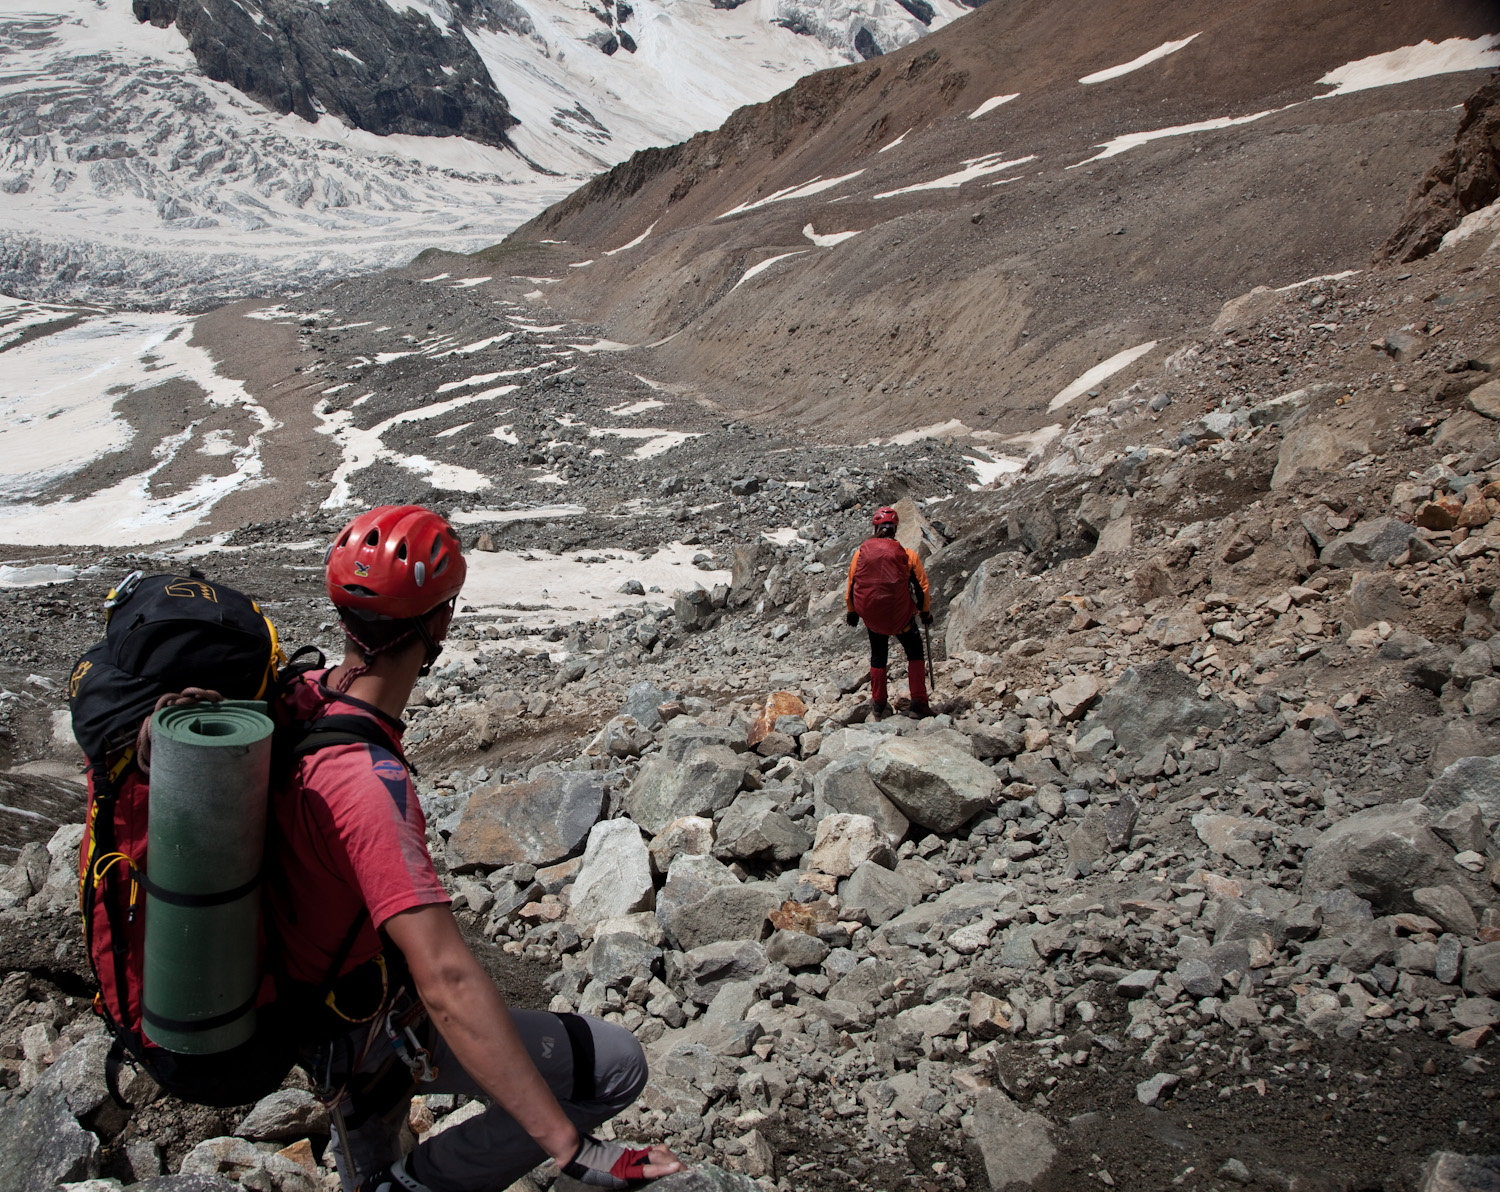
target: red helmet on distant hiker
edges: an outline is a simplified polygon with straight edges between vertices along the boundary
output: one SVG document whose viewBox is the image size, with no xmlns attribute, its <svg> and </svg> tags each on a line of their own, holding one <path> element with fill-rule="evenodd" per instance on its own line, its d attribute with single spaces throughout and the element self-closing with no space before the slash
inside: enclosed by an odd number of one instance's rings
<svg viewBox="0 0 1500 1192">
<path fill-rule="evenodd" d="M 467 570 L 458 538 L 444 517 L 418 505 L 380 506 L 353 519 L 332 542 L 326 555 L 326 586 L 333 604 L 367 619 L 407 620 L 420 617 L 456 597 L 463 586 Z"/>
<path fill-rule="evenodd" d="M 899 517 L 895 509 L 888 505 L 877 510 L 872 517 L 872 525 L 877 528 L 884 525 L 897 526 L 899 522 Z"/>
</svg>

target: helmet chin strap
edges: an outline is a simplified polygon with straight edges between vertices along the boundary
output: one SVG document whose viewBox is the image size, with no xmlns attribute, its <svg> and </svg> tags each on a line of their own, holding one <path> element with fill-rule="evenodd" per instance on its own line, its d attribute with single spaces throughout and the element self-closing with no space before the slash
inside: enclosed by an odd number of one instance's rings
<svg viewBox="0 0 1500 1192">
<path fill-rule="evenodd" d="M 416 633 L 424 645 L 426 653 L 425 661 L 419 672 L 419 677 L 426 677 L 430 674 L 431 668 L 441 654 L 443 649 L 442 644 L 434 639 L 426 624 L 425 619 L 415 619 L 414 624 Z"/>
</svg>

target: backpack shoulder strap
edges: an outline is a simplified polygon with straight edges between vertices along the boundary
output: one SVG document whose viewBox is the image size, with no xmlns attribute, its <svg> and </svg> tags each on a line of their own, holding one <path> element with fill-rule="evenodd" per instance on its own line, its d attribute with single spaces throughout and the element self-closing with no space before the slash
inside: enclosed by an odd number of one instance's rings
<svg viewBox="0 0 1500 1192">
<path fill-rule="evenodd" d="M 335 714 L 310 722 L 300 739 L 291 748 L 292 757 L 301 757 L 330 746 L 346 744 L 365 744 L 386 750 L 411 768 L 401 749 L 376 724 L 366 717 L 346 714 Z"/>
</svg>

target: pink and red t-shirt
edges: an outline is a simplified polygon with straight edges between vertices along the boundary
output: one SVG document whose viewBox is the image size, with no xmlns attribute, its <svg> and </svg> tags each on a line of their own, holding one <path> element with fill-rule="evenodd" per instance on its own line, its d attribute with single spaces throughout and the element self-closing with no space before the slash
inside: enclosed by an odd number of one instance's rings
<svg viewBox="0 0 1500 1192">
<path fill-rule="evenodd" d="M 328 746 L 299 758 L 290 782 L 274 796 L 275 875 L 271 884 L 270 913 L 282 946 L 288 978 L 317 986 L 322 981 L 363 907 L 369 914 L 341 968 L 345 974 L 382 950 L 378 930 L 392 916 L 418 906 L 449 903 L 427 851 L 424 816 L 401 753 L 402 723 L 366 702 L 333 692 L 322 683 L 328 671 L 313 671 L 295 682 L 288 697 L 295 715 L 306 722 L 330 715 L 367 717 L 390 740 L 388 750 L 363 743 Z"/>
</svg>

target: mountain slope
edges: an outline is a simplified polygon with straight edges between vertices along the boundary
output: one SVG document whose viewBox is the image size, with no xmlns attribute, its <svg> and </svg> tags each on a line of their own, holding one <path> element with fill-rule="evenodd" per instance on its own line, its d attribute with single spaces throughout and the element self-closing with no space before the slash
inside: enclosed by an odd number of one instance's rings
<svg viewBox="0 0 1500 1192">
<path fill-rule="evenodd" d="M 1490 5 L 1431 1 L 1388 9 L 1377 23 L 1360 2 L 1158 5 L 1119 0 L 1108 4 L 992 5 L 896 55 L 808 78 L 767 104 L 737 113 L 720 130 L 622 164 L 518 231 L 513 240 L 567 239 L 589 264 L 549 289 L 549 300 L 571 314 L 606 324 L 613 338 L 638 343 L 672 339 L 651 353 L 653 369 L 699 384 L 732 407 L 861 435 L 959 418 L 971 426 L 1030 431 L 1052 421 L 1047 408 L 1071 381 L 1125 351 L 1176 336 L 1238 292 L 1362 266 L 1399 219 L 1406 192 L 1453 130 L 1453 110 L 1500 61 L 1500 26 Z M 630 252 L 599 256 L 651 230 Z"/>
</svg>

